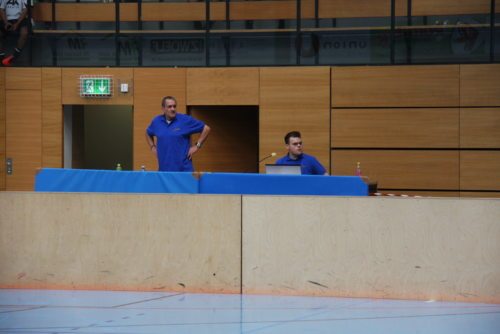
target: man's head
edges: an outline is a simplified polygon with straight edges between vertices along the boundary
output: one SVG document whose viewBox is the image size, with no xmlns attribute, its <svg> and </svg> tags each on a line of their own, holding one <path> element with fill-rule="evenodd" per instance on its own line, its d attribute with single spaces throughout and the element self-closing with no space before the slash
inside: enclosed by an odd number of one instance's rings
<svg viewBox="0 0 500 334">
<path fill-rule="evenodd" d="M 177 102 L 174 96 L 165 96 L 162 100 L 162 109 L 165 115 L 168 120 L 172 120 L 176 116 L 176 112 Z"/>
<path fill-rule="evenodd" d="M 289 155 L 291 158 L 295 158 L 303 153 L 303 147 L 302 142 L 301 135 L 299 131 L 292 131 L 288 133 L 287 133 L 284 139 Z"/>
</svg>

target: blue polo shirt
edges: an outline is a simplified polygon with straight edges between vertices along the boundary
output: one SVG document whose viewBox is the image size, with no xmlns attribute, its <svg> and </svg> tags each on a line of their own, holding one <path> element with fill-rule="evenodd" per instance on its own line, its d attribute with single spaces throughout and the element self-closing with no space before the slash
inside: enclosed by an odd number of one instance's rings
<svg viewBox="0 0 500 334">
<path fill-rule="evenodd" d="M 174 119 L 168 124 L 165 115 L 159 115 L 154 118 L 147 129 L 148 135 L 157 137 L 157 153 L 158 157 L 159 171 L 194 171 L 192 161 L 188 159 L 188 154 L 191 143 L 190 136 L 195 133 L 201 133 L 205 125 L 204 123 L 188 115 L 178 113 Z"/>
<path fill-rule="evenodd" d="M 290 158 L 288 154 L 287 155 L 277 160 L 275 164 L 282 165 L 301 165 L 301 174 L 312 175 L 324 175 L 326 171 L 319 161 L 314 157 L 310 155 L 304 154 L 300 154 L 296 160 Z"/>
</svg>

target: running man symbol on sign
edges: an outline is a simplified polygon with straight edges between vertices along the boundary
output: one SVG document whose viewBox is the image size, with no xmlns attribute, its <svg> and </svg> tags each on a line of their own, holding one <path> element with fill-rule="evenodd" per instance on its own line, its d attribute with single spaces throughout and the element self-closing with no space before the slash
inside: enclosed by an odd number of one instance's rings
<svg viewBox="0 0 500 334">
<path fill-rule="evenodd" d="M 93 94 L 94 92 L 94 81 L 92 80 L 85 80 L 85 93 L 89 94 Z"/>
</svg>

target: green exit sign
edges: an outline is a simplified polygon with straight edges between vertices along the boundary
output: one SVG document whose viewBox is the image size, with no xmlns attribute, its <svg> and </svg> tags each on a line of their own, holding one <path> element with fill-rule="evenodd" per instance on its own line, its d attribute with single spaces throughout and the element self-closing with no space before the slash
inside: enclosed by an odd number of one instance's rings
<svg viewBox="0 0 500 334">
<path fill-rule="evenodd" d="M 102 98 L 111 97 L 113 93 L 113 82 L 111 76 L 80 76 L 80 96 L 85 97 Z"/>
</svg>

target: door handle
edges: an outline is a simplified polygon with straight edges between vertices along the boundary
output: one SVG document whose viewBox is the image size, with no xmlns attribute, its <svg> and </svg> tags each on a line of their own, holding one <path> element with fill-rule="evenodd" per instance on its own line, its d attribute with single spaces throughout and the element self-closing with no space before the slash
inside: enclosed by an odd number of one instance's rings
<svg viewBox="0 0 500 334">
<path fill-rule="evenodd" d="M 7 175 L 12 175 L 13 171 L 13 159 L 11 158 L 6 158 L 6 171 Z"/>
</svg>

